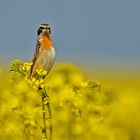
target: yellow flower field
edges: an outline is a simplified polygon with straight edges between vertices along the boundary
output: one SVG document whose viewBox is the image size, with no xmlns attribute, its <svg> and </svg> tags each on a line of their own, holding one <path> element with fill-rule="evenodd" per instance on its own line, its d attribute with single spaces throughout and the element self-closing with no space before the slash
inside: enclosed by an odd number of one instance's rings
<svg viewBox="0 0 140 140">
<path fill-rule="evenodd" d="M 38 88 L 39 86 L 46 89 L 51 107 L 52 114 L 51 118 L 46 118 L 46 127 L 48 132 L 52 130 L 52 139 L 55 140 L 136 140 L 140 139 L 140 93 L 139 88 L 131 88 L 125 85 L 124 89 L 122 84 L 119 89 L 115 87 L 113 81 L 108 87 L 99 82 L 94 79 L 87 79 L 87 76 L 83 73 L 81 69 L 74 65 L 70 64 L 58 64 L 44 82 L 44 79 L 40 77 L 45 74 L 45 71 L 38 71 L 40 78 L 31 78 L 27 75 L 30 68 L 30 63 L 26 63 L 16 60 L 10 66 L 10 74 L 4 76 L 2 68 L 0 71 L 0 140 L 42 140 L 42 107 L 40 90 Z"/>
</svg>

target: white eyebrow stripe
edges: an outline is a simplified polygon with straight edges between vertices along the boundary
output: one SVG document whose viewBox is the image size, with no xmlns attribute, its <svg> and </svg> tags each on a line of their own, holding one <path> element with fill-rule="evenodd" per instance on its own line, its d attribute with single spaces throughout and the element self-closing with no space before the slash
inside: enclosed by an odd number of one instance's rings
<svg viewBox="0 0 140 140">
<path fill-rule="evenodd" d="M 45 28 L 47 26 L 42 25 L 38 26 L 41 27 Z"/>
<path fill-rule="evenodd" d="M 45 27 L 50 28 L 50 26 L 49 25 L 45 26 L 46 25 L 41 25 L 39 27 L 47 28 Z"/>
</svg>

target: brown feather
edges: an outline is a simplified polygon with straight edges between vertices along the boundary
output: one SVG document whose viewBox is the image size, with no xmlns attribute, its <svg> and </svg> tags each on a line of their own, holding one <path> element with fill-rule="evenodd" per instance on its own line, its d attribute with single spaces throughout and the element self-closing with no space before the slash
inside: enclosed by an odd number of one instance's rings
<svg viewBox="0 0 140 140">
<path fill-rule="evenodd" d="M 33 60 L 31 61 L 33 62 L 31 66 L 30 74 L 33 76 L 37 75 L 36 74 L 36 69 L 40 68 L 41 66 L 42 68 L 42 62 L 44 62 L 43 67 L 46 65 L 46 68 L 48 65 L 48 69 L 47 70 L 48 72 L 50 67 L 51 69 L 53 62 L 50 58 L 47 57 L 51 54 L 49 53 L 52 53 L 52 58 L 54 53 L 52 49 L 53 47 L 53 43 L 49 33 L 48 30 L 44 31 L 40 30 L 42 31 L 38 37 L 37 40 L 36 48 Z M 47 62 L 46 64 L 44 63 Z M 47 59 L 49 60 L 46 60 Z"/>
<path fill-rule="evenodd" d="M 36 49 L 35 48 L 34 58 L 33 58 L 30 72 L 30 76 L 32 74 L 35 63 L 36 60 L 38 56 L 41 44 L 39 40 L 37 40 Z"/>
</svg>

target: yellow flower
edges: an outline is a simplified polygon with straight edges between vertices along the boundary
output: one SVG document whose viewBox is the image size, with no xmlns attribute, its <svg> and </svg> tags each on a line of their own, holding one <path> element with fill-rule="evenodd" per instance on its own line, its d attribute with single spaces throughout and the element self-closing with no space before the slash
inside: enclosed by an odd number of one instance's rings
<svg viewBox="0 0 140 140">
<path fill-rule="evenodd" d="M 36 79 L 34 78 L 32 78 L 32 82 L 36 82 Z"/>
<path fill-rule="evenodd" d="M 35 82 L 35 86 L 36 84 L 37 86 L 40 84 L 39 80 L 36 80 Z"/>
</svg>

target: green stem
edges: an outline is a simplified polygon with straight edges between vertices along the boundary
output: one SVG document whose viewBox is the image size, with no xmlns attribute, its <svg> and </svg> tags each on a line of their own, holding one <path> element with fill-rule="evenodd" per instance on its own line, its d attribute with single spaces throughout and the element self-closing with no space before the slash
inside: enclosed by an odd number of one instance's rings
<svg viewBox="0 0 140 140">
<path fill-rule="evenodd" d="M 45 97 L 44 93 L 43 91 L 42 98 L 42 107 L 43 117 L 42 115 L 43 119 L 43 123 L 42 126 L 43 124 L 42 129 L 42 139 L 46 140 L 45 139 L 47 140 L 47 136 L 46 123 L 46 114 L 45 103 L 45 99 L 44 101 Z"/>
<path fill-rule="evenodd" d="M 49 97 L 47 94 L 46 90 L 44 88 L 42 95 L 42 106 L 43 116 L 43 120 L 42 135 L 42 139 L 45 140 L 52 140 L 52 133 L 53 129 L 52 124 L 52 113 L 50 104 Z"/>
<path fill-rule="evenodd" d="M 50 133 L 49 131 L 50 137 L 50 139 L 48 140 L 52 140 L 52 134 L 53 130 L 52 123 L 52 113 L 50 103 L 48 101 L 47 106 L 49 116 L 48 121 L 49 119 L 49 127 Z"/>
</svg>

